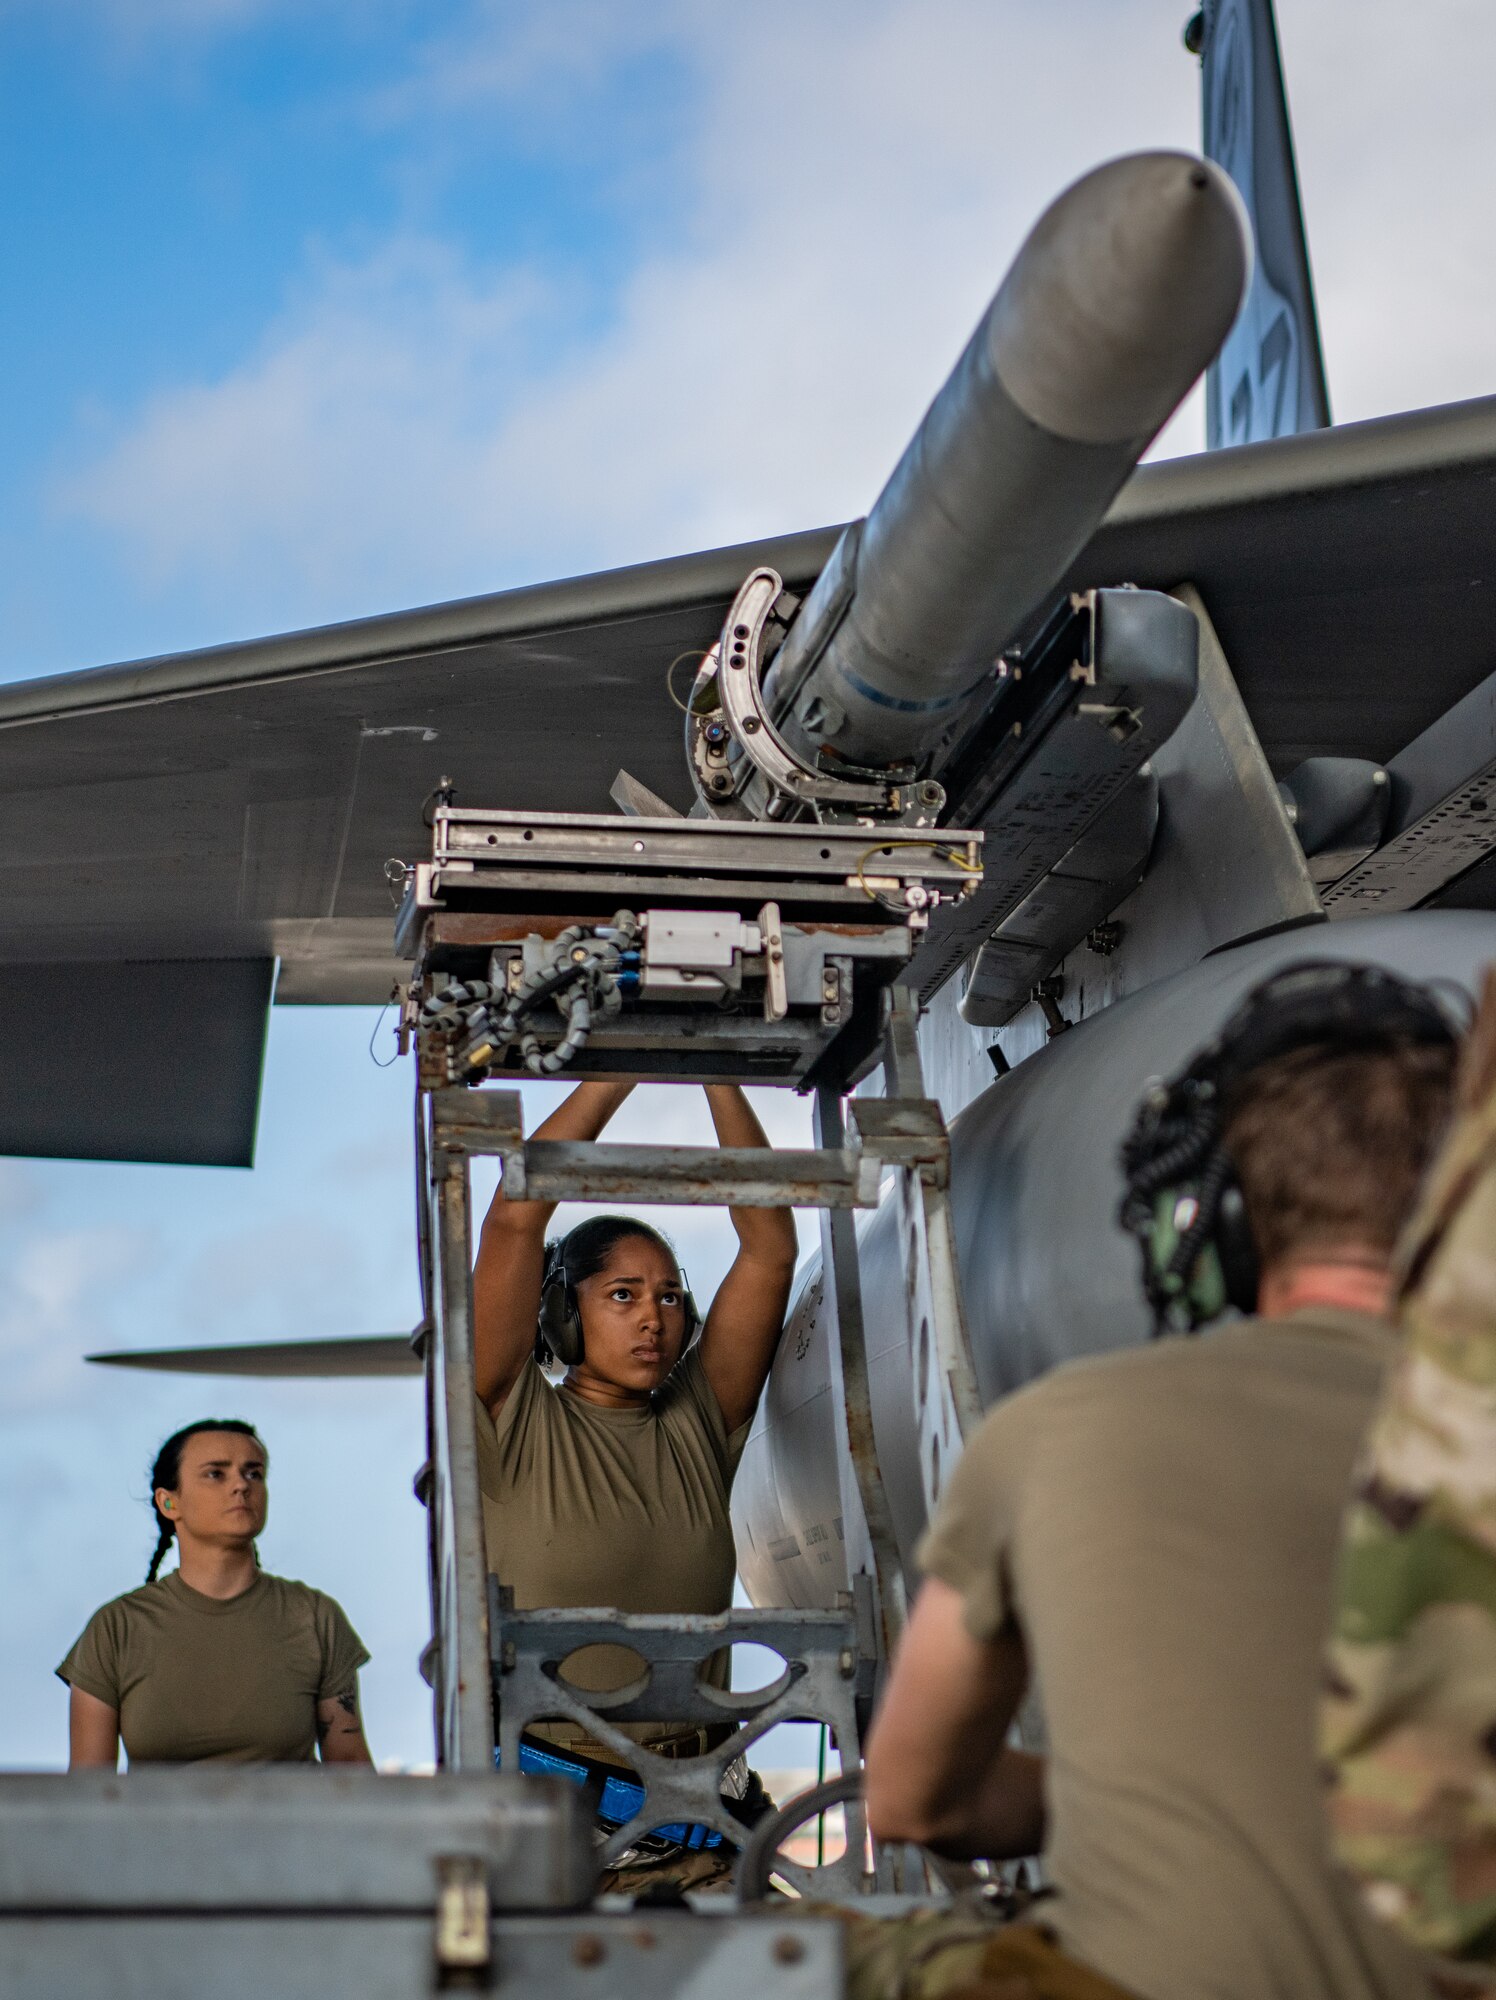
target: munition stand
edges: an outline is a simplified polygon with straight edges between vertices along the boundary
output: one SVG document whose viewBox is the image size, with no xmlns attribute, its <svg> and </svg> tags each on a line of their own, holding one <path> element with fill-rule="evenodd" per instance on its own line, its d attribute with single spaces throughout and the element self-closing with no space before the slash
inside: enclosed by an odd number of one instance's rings
<svg viewBox="0 0 1496 2000">
<path fill-rule="evenodd" d="M 927 1508 L 979 1411 L 962 1311 L 947 1204 L 949 1145 L 939 1108 L 922 1090 L 912 994 L 898 984 L 933 909 L 965 898 L 980 880 L 980 836 L 891 825 L 774 824 L 465 810 L 443 798 L 434 809 L 432 858 L 409 875 L 397 933 L 414 966 L 402 1025 L 418 1056 L 417 1154 L 429 1451 L 417 1488 L 428 1506 L 434 1636 L 427 1658 L 441 1765 L 456 1772 L 490 1770 L 496 1740 L 511 1771 L 524 1725 L 541 1716 L 574 1720 L 631 1762 L 647 1792 L 643 1809 L 607 1843 L 604 1865 L 650 1827 L 687 1820 L 740 1840 L 719 1794 L 723 1766 L 781 1718 L 820 1720 L 832 1730 L 846 1769 L 855 1769 L 876 1679 L 905 1616 L 905 1583 L 875 1451 L 854 1214 L 890 1193 L 900 1209 L 905 1304 Z M 736 1611 L 712 1618 L 627 1618 L 613 1610 L 518 1612 L 486 1569 L 476 1457 L 471 1268 L 474 1239 L 469 1161 L 497 1156 L 507 1197 L 609 1203 L 816 1207 L 832 1322 L 832 1392 L 844 1426 L 840 1456 L 850 1593 L 840 1610 Z M 814 1094 L 816 1147 L 792 1151 L 537 1141 L 524 1135 L 519 1092 L 502 1086 L 529 1074 L 771 1084 Z M 650 1720 L 728 1724 L 727 1741 L 701 1757 L 673 1761 L 641 1751 L 613 1725 Z M 582 1643 L 626 1644 L 645 1662 L 639 1679 L 608 1697 L 575 1688 L 560 1669 Z M 757 1642 L 784 1657 L 781 1679 L 752 1695 L 716 1690 L 697 1671 L 714 1651 Z M 861 1804 L 853 1802 L 837 1888 L 864 1888 Z M 853 1085 L 882 1061 L 886 1096 L 846 1099 Z"/>
</svg>

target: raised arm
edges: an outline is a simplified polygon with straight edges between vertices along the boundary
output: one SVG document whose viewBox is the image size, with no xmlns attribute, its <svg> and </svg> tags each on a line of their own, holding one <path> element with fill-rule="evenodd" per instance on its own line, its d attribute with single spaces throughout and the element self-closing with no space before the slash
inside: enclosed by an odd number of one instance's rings
<svg viewBox="0 0 1496 2000">
<path fill-rule="evenodd" d="M 739 1241 L 739 1250 L 711 1305 L 702 1338 L 702 1363 L 730 1432 L 750 1420 L 769 1372 L 782 1330 L 797 1254 L 797 1240 L 792 1213 L 786 1209 L 733 1208 L 728 1212 Z M 729 1148 L 768 1147 L 767 1136 L 741 1089 L 734 1085 L 706 1085 L 706 1093 L 719 1143 Z"/>
<path fill-rule="evenodd" d="M 482 1228 L 473 1276 L 475 1385 L 479 1399 L 495 1413 L 513 1386 L 534 1346 L 541 1288 L 545 1234 L 556 1203 L 506 1200 L 501 1187 L 490 1206 Z M 594 1081 L 580 1084 L 535 1131 L 536 1139 L 586 1141 L 596 1139 L 632 1089 L 632 1084 Z"/>
</svg>

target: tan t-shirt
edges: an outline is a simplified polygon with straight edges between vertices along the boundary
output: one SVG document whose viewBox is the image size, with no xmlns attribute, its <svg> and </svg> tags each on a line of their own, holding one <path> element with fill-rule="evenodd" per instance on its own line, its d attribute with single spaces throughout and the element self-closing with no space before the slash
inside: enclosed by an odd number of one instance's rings
<svg viewBox="0 0 1496 2000">
<path fill-rule="evenodd" d="M 300 1582 L 260 1572 L 246 1592 L 224 1601 L 191 1590 L 176 1571 L 112 1601 L 96 1612 L 56 1672 L 61 1679 L 117 1709 L 129 1764 L 160 1762 L 310 1762 L 316 1753 L 316 1704 L 349 1691 L 369 1654 L 336 1601 Z"/>
<path fill-rule="evenodd" d="M 736 1556 L 727 1503 L 748 1430 L 746 1423 L 730 1435 L 695 1348 L 673 1370 L 649 1405 L 618 1409 L 598 1407 L 551 1383 L 531 1358 L 494 1419 L 480 1403 L 478 1414 L 478 1458 L 489 1569 L 515 1593 L 518 1608 L 605 1606 L 632 1613 L 717 1613 L 731 1606 Z M 619 1648 L 595 1647 L 575 1655 L 566 1672 L 580 1687 L 607 1688 L 621 1685 L 638 1671 L 636 1659 Z"/>
<path fill-rule="evenodd" d="M 1047 1859 L 1058 1899 L 1044 1911 L 1069 1952 L 1148 2000 L 1405 2000 L 1430 1992 L 1419 1960 L 1368 1915 L 1329 1860 L 1313 1733 L 1339 1528 L 1352 1470 L 1391 1347 L 1390 1329 L 1363 1316 L 1317 1308 L 1274 1323 L 1252 1321 L 1062 1368 L 992 1410 L 966 1449 L 920 1557 L 923 1568 L 963 1592 L 967 1628 L 984 1641 L 1011 1623 L 1022 1632 L 1043 1698 L 1050 1739 Z"/>
</svg>

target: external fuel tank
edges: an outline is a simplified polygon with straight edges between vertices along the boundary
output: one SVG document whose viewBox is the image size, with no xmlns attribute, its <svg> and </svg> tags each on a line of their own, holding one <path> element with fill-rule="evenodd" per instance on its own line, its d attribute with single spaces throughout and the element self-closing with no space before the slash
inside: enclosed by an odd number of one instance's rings
<svg viewBox="0 0 1496 2000">
<path fill-rule="evenodd" d="M 1170 1074 L 1214 1034 L 1247 989 L 1294 961 L 1317 957 L 1373 963 L 1473 999 L 1483 968 L 1496 961 L 1496 912 L 1437 911 L 1314 925 L 1233 947 L 1109 1007 L 1052 1041 L 973 1101 L 952 1123 L 952 1212 L 981 1401 L 986 1406 L 1060 1364 L 1143 1342 L 1152 1330 L 1139 1283 L 1136 1247 L 1116 1223 L 1122 1187 L 1117 1151 L 1149 1079 Z M 802 1272 L 784 1339 L 737 1476 L 732 1507 L 741 1574 L 756 1605 L 827 1605 L 846 1584 L 826 1322 L 817 1259 Z M 885 1201 L 862 1231 L 862 1287 L 880 1474 L 888 1494 L 906 1572 L 925 1520 L 915 1448 L 912 1361 L 897 1308 L 903 1292 L 892 1202 Z"/>
</svg>

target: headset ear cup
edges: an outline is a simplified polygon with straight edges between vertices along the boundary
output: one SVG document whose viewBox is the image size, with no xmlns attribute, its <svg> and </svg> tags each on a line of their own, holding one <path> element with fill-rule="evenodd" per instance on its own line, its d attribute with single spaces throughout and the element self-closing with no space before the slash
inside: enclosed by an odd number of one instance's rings
<svg viewBox="0 0 1496 2000">
<path fill-rule="evenodd" d="M 574 1289 L 559 1268 L 548 1274 L 543 1285 L 538 1320 L 537 1344 L 549 1351 L 559 1365 L 569 1368 L 582 1362 L 584 1348 L 582 1328 Z"/>
<path fill-rule="evenodd" d="M 1256 1312 L 1260 1273 L 1259 1261 L 1240 1187 L 1233 1177 L 1223 1191 L 1219 1201 L 1213 1235 L 1229 1303 L 1245 1315 Z"/>
</svg>

